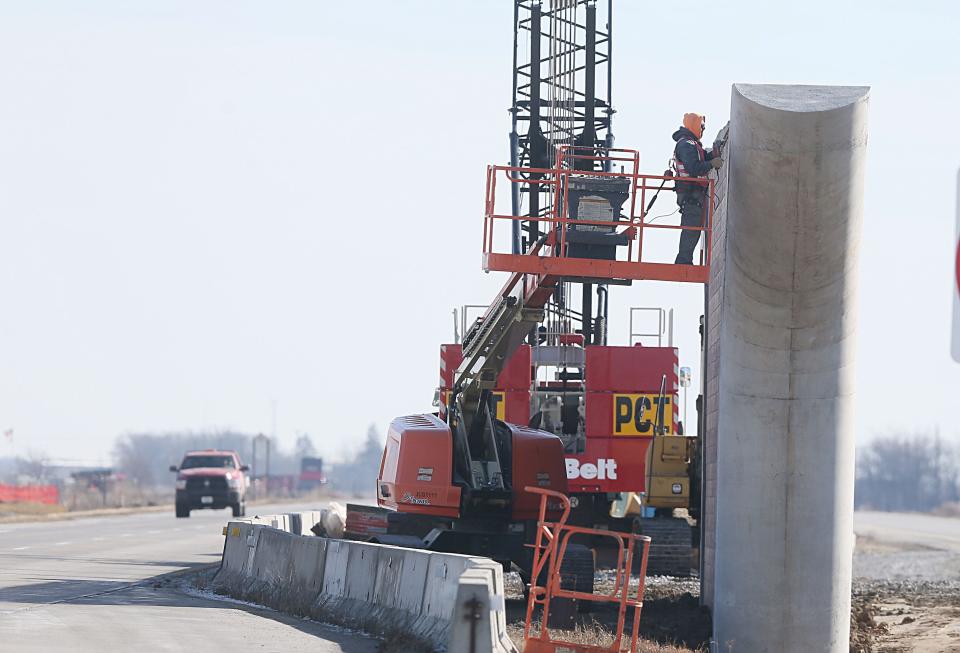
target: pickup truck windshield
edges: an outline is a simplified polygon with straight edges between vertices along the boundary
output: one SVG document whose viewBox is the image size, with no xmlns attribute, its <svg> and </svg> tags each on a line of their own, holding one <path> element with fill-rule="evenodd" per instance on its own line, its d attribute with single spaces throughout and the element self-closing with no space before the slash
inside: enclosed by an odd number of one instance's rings
<svg viewBox="0 0 960 653">
<path fill-rule="evenodd" d="M 215 455 L 201 455 L 199 456 L 189 456 L 184 459 L 181 465 L 181 469 L 202 468 L 236 468 L 233 456 Z"/>
</svg>

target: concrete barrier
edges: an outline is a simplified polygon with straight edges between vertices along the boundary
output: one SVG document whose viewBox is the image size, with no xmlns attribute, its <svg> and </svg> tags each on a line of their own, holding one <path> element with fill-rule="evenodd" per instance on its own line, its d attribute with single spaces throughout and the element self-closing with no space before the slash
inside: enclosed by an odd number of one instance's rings
<svg viewBox="0 0 960 653">
<path fill-rule="evenodd" d="M 435 553 L 430 556 L 424 593 L 422 613 L 427 616 L 437 618 L 449 618 L 450 608 L 456 599 L 457 583 L 461 575 L 469 568 L 475 567 L 487 559 L 451 554 L 443 554 Z"/>
<path fill-rule="evenodd" d="M 252 573 L 255 578 L 262 581 L 284 583 L 289 582 L 291 576 L 293 537 L 288 533 L 273 528 L 261 530 L 254 555 Z"/>
<path fill-rule="evenodd" d="M 451 617 L 452 625 L 448 646 L 449 651 L 471 651 L 471 642 L 476 651 L 490 651 L 494 653 L 517 653 L 517 648 L 509 638 L 506 629 L 505 598 L 501 565 L 486 559 L 480 564 L 464 571 L 458 582 L 454 611 Z"/>
<path fill-rule="evenodd" d="M 376 578 L 377 563 L 380 547 L 372 544 L 354 543 L 350 546 L 347 566 L 347 574 L 344 595 L 347 599 L 364 603 L 370 603 L 373 597 Z"/>
<path fill-rule="evenodd" d="M 328 542 L 325 538 L 309 537 L 297 537 L 293 539 L 292 550 L 292 558 L 291 579 L 287 593 L 294 612 L 306 614 L 314 600 L 318 595 L 322 587 Z"/>
<path fill-rule="evenodd" d="M 249 547 L 247 543 L 247 539 L 253 527 L 251 523 L 239 522 L 230 522 L 225 529 L 225 539 L 221 573 L 232 574 L 242 574 L 247 564 Z"/>
<path fill-rule="evenodd" d="M 239 522 L 266 525 L 290 533 L 300 535 L 310 535 L 312 527 L 321 522 L 324 510 L 306 511 L 272 515 L 256 515 L 235 520 Z"/>
<path fill-rule="evenodd" d="M 281 515 L 267 515 L 236 519 L 229 522 L 223 531 L 225 539 L 221 567 L 217 575 L 222 585 L 229 579 L 235 580 L 239 577 L 251 577 L 247 590 L 250 600 L 254 599 L 252 587 L 253 580 L 262 580 L 266 577 L 273 578 L 276 573 L 276 566 L 283 562 L 271 556 L 262 550 L 257 559 L 257 543 L 265 527 L 280 532 L 294 532 L 299 531 L 309 536 L 311 527 L 320 521 L 321 511 L 306 511 Z M 310 560 L 315 560 L 322 570 L 326 549 L 326 541 L 319 538 L 308 538 L 303 542 L 292 542 L 289 555 L 298 560 L 286 574 L 295 584 L 302 583 L 304 591 L 311 591 L 311 585 L 323 576 L 313 573 Z M 306 569 L 311 569 L 309 582 L 301 576 L 296 576 L 294 572 L 307 573 Z M 257 567 L 264 567 L 263 576 L 258 576 Z M 269 546 L 265 549 L 276 550 L 277 546 Z M 281 549 L 287 544 L 280 544 Z M 260 587 L 261 593 L 266 588 Z"/>
<path fill-rule="evenodd" d="M 497 642 L 491 651 L 515 651 L 506 634 L 501 565 L 484 558 L 293 534 L 269 525 L 274 523 L 294 528 L 305 523 L 303 513 L 299 519 L 278 519 L 274 516 L 231 521 L 227 524 L 222 565 L 212 584 L 218 592 L 299 615 L 388 637 L 402 635 L 414 644 L 443 651 L 455 633 L 451 621 L 466 601 L 477 597 L 484 607 L 480 619 L 473 625 L 484 633 L 480 641 Z M 450 651 L 469 650 L 451 642 Z M 306 518 L 319 520 L 319 512 Z"/>
<path fill-rule="evenodd" d="M 306 511 L 302 512 L 287 513 L 288 532 L 298 535 L 310 535 L 312 527 L 320 521 L 321 515 L 321 511 Z"/>
<path fill-rule="evenodd" d="M 291 584 L 293 563 L 293 544 L 295 536 L 281 530 L 259 526 L 260 531 L 254 551 L 251 574 L 254 581 L 248 589 L 248 598 L 264 605 L 275 605 L 285 599 Z"/>
<path fill-rule="evenodd" d="M 298 535 L 303 534 L 302 529 L 303 513 L 288 513 L 287 517 L 288 519 L 288 532 Z"/>
<path fill-rule="evenodd" d="M 420 550 L 386 547 L 381 550 L 378 562 L 374 602 L 388 608 L 397 609 L 416 614 L 421 614 L 430 558 L 430 552 Z"/>
<path fill-rule="evenodd" d="M 441 648 L 449 638 L 452 608 L 460 575 L 465 570 L 483 563 L 482 559 L 462 555 L 433 553 L 427 551 L 341 540 L 329 540 L 322 589 L 313 606 L 311 615 L 322 620 L 386 636 L 401 633 L 434 648 Z"/>
<path fill-rule="evenodd" d="M 449 633 L 450 609 L 444 614 L 437 610 L 428 611 L 426 599 L 429 583 L 429 572 L 435 559 L 446 555 L 421 550 L 382 546 L 379 556 L 374 601 L 379 608 L 380 618 L 398 620 L 398 628 L 424 641 L 439 642 Z M 479 563 L 479 559 L 467 558 L 469 564 Z M 416 619 L 410 620 L 408 615 L 416 615 Z"/>
</svg>

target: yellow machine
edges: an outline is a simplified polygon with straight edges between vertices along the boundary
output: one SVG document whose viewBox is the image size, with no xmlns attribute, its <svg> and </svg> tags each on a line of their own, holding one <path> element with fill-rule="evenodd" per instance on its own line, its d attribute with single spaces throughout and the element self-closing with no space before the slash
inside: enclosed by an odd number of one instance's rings
<svg viewBox="0 0 960 653">
<path fill-rule="evenodd" d="M 633 530 L 652 537 L 650 557 L 657 560 L 657 572 L 686 576 L 690 569 L 697 566 L 698 551 L 691 546 L 696 538 L 688 518 L 699 519 L 699 510 L 695 509 L 699 502 L 697 476 L 697 457 L 698 437 L 679 435 L 657 435 L 648 450 L 646 493 L 623 493 L 611 504 L 610 516 L 617 519 L 633 519 Z M 645 509 L 663 517 L 654 519 L 643 518 Z"/>
<path fill-rule="evenodd" d="M 691 466 L 695 457 L 698 438 L 690 436 L 672 435 L 655 436 L 648 451 L 647 466 L 647 493 L 644 499 L 644 504 L 656 509 L 690 508 L 691 478 Z"/>
</svg>

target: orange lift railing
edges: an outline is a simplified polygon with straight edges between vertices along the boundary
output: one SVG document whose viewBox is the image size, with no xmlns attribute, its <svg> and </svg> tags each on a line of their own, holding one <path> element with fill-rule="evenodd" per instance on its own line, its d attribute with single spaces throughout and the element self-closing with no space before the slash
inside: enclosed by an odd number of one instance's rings
<svg viewBox="0 0 960 653">
<path fill-rule="evenodd" d="M 564 146 L 558 149 L 554 168 L 528 168 L 494 165 L 487 168 L 483 241 L 483 267 L 485 271 L 505 271 L 589 279 L 653 280 L 704 283 L 708 281 L 713 212 L 715 201 L 714 180 L 706 178 L 679 178 L 668 175 L 648 175 L 639 173 L 639 152 L 635 150 Z M 660 192 L 674 193 L 678 181 L 704 186 L 708 201 L 704 202 L 703 226 L 653 223 L 648 215 L 650 200 Z M 571 215 L 570 188 L 589 184 L 591 180 L 620 180 L 628 182 L 629 195 L 618 215 L 606 220 L 576 218 Z M 699 262 L 693 266 L 653 261 L 644 237 L 653 230 L 668 230 L 679 234 L 681 230 L 702 231 L 703 243 Z M 571 230 L 613 230 L 627 246 L 619 247 L 615 259 L 573 257 L 569 244 Z M 518 186 L 522 196 L 549 189 L 552 201 L 549 207 L 536 216 L 505 214 L 498 209 L 498 184 L 505 184 L 512 192 L 514 184 Z M 542 236 L 521 254 L 497 251 L 495 232 L 515 221 L 536 223 Z M 576 169 L 585 162 L 611 171 Z M 501 196 L 511 196 L 500 187 Z"/>
<path fill-rule="evenodd" d="M 524 632 L 524 653 L 555 653 L 558 649 L 586 653 L 637 653 L 640 617 L 642 609 L 647 562 L 651 538 L 647 536 L 566 525 L 571 506 L 568 497 L 561 493 L 529 485 L 525 490 L 540 495 L 539 517 L 534 546 L 534 558 Z M 616 541 L 618 555 L 613 589 L 608 593 L 586 593 L 562 588 L 560 569 L 571 538 L 576 535 L 610 537 Z M 618 607 L 618 619 L 613 641 L 609 647 L 577 643 L 552 638 L 548 624 L 551 601 L 560 598 L 583 601 L 615 603 Z M 557 500 L 563 507 L 562 517 L 556 523 L 545 520 L 549 500 Z M 539 633 L 531 634 L 532 619 L 537 607 L 541 608 Z M 624 637 L 628 608 L 633 610 L 629 638 Z M 547 572 L 545 585 L 538 584 L 545 568 Z M 639 566 L 637 575 L 631 573 L 639 557 Z"/>
</svg>

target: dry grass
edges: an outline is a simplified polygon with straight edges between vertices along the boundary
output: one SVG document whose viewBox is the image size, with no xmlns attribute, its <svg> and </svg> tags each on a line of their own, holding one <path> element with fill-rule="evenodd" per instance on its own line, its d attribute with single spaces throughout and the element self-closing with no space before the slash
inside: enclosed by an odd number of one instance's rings
<svg viewBox="0 0 960 653">
<path fill-rule="evenodd" d="M 686 653 L 706 651 L 710 637 L 711 626 L 708 610 L 698 605 L 699 581 L 687 578 L 647 577 L 646 582 L 644 604 L 640 622 L 640 650 L 649 653 Z M 591 611 L 578 613 L 579 628 L 567 634 L 551 629 L 551 634 L 559 634 L 573 642 L 604 646 L 612 644 L 612 633 L 616 626 L 617 608 L 610 604 L 594 605 Z M 522 640 L 523 625 L 526 613 L 526 602 L 522 598 L 522 583 L 516 574 L 508 574 L 505 580 L 505 593 L 507 597 L 507 610 L 508 630 L 513 641 L 519 646 Z M 595 578 L 595 591 L 610 593 L 612 587 L 609 573 L 600 571 Z M 632 611 L 628 611 L 628 621 L 632 621 Z"/>
<path fill-rule="evenodd" d="M 98 496 L 74 501 L 74 494 L 67 497 L 71 505 L 51 505 L 31 503 L 0 503 L 0 523 L 8 523 L 55 520 L 59 520 L 121 515 L 146 512 L 173 512 L 174 508 L 172 501 L 168 496 L 166 502 L 161 502 L 162 496 L 158 495 L 155 499 L 149 499 L 144 495 L 127 495 L 124 502 L 124 507 L 98 507 L 102 501 Z M 266 504 L 303 503 L 304 499 L 296 497 L 279 498 L 271 497 L 248 501 L 248 508 Z M 95 506 L 91 509 L 79 509 L 85 505 Z"/>
<path fill-rule="evenodd" d="M 559 630 L 551 629 L 551 635 L 555 638 L 560 638 L 575 644 L 586 644 L 597 646 L 610 647 L 613 643 L 613 632 L 602 624 L 595 622 L 579 624 L 572 630 Z M 638 646 L 638 653 L 698 653 L 694 649 L 660 644 L 656 642 L 641 639 Z M 522 652 L 523 649 L 523 624 L 519 623 L 508 624 L 508 633 L 511 639 Z M 534 624 L 531 630 L 532 635 L 539 633 L 539 624 Z"/>
<path fill-rule="evenodd" d="M 416 639 L 405 635 L 394 635 L 386 638 L 381 642 L 378 648 L 378 653 L 434 653 L 433 649 L 426 647 L 423 643 Z"/>
<path fill-rule="evenodd" d="M 0 515 L 46 515 L 66 512 L 66 507 L 58 504 L 54 505 L 37 503 L 0 503 Z"/>
<path fill-rule="evenodd" d="M 16 523 L 21 522 L 70 520 L 83 518 L 122 515 L 135 513 L 150 512 L 172 511 L 174 505 L 133 508 L 111 508 L 83 511 L 71 511 L 62 506 L 45 506 L 54 510 L 45 512 L 41 511 L 33 512 L 15 513 L 6 509 L 10 504 L 0 504 L 0 523 Z"/>
<path fill-rule="evenodd" d="M 947 502 L 930 512 L 934 515 L 944 517 L 949 517 L 953 518 L 960 517 L 960 503 L 956 502 Z"/>
</svg>

